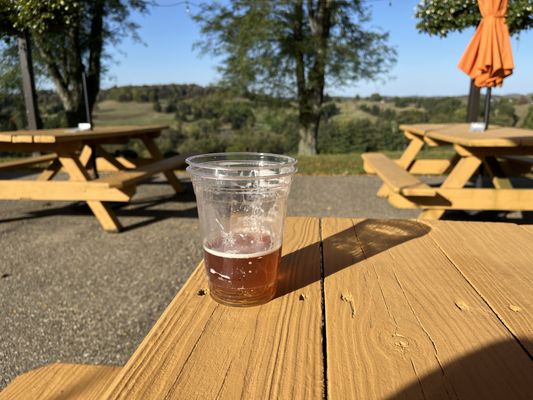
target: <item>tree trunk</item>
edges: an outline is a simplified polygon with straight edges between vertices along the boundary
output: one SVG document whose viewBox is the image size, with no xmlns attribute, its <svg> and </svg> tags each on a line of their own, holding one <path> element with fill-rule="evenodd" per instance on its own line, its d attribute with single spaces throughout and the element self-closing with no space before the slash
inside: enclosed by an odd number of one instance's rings
<svg viewBox="0 0 533 400">
<path fill-rule="evenodd" d="M 316 142 L 318 126 L 318 120 L 305 125 L 300 124 L 299 130 L 300 138 L 298 149 L 298 155 L 317 155 L 317 144 Z"/>
<path fill-rule="evenodd" d="M 308 0 L 307 5 L 307 12 L 312 36 L 316 44 L 313 49 L 313 60 L 306 77 L 304 57 L 298 45 L 294 55 L 296 63 L 296 76 L 299 102 L 300 140 L 298 148 L 298 154 L 305 155 L 316 155 L 318 131 L 321 119 L 321 111 L 324 94 L 326 65 L 331 23 L 331 14 L 332 0 L 319 0 L 315 3 Z M 303 20 L 304 16 L 302 0 L 295 2 L 295 22 L 293 26 L 293 36 L 296 42 L 303 41 Z"/>
</svg>

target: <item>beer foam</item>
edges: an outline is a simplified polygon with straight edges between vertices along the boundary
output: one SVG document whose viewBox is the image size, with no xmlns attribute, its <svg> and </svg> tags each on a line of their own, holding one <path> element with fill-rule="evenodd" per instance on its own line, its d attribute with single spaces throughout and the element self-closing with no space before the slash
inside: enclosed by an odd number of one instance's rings
<svg viewBox="0 0 533 400">
<path fill-rule="evenodd" d="M 234 253 L 218 251 L 213 249 L 210 249 L 204 246 L 204 250 L 209 253 L 216 256 L 223 258 L 245 259 L 248 258 L 256 258 L 261 257 L 272 254 L 280 249 L 281 245 L 275 248 L 272 248 L 258 252 L 252 253 Z"/>
</svg>

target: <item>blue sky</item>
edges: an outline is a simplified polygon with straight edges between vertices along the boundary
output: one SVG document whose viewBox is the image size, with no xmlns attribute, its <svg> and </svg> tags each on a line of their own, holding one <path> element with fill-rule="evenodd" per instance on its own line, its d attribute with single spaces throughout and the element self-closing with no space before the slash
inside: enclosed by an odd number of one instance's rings
<svg viewBox="0 0 533 400">
<path fill-rule="evenodd" d="M 348 87 L 327 88 L 328 94 L 352 96 L 357 95 L 366 96 L 375 92 L 386 95 L 396 96 L 419 95 L 431 96 L 442 95 L 462 95 L 468 92 L 469 78 L 457 68 L 457 64 L 474 31 L 470 29 L 460 34 L 454 33 L 443 39 L 420 34 L 415 29 L 414 9 L 418 0 L 390 0 L 372 0 L 372 26 L 390 32 L 390 42 L 398 51 L 397 63 L 384 82 L 358 82 Z M 200 38 L 198 26 L 188 15 L 186 8 L 184 4 L 173 7 L 153 7 L 147 15 L 133 14 L 132 19 L 140 25 L 139 34 L 145 44 L 139 43 L 127 38 L 116 48 L 109 49 L 115 59 L 109 66 L 108 76 L 103 83 L 104 87 L 133 84 L 197 83 L 203 85 L 216 83 L 218 78 L 216 70 L 217 61 L 210 56 L 201 56 L 191 45 Z M 513 75 L 505 80 L 503 87 L 494 89 L 493 94 L 533 93 L 533 30 L 512 39 L 515 68 Z M 178 2 L 174 0 L 158 0 L 158 4 L 169 4 Z"/>
</svg>

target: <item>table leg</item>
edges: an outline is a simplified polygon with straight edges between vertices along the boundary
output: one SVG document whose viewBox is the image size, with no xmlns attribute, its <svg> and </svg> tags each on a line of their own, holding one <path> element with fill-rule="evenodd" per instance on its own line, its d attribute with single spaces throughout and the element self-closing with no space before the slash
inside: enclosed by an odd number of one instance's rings
<svg viewBox="0 0 533 400">
<path fill-rule="evenodd" d="M 483 163 L 487 171 L 491 178 L 493 184 L 496 189 L 511 189 L 513 188 L 512 184 L 510 180 L 503 171 L 501 167 L 496 158 L 491 156 L 492 157 L 485 157 L 484 161 Z"/>
<path fill-rule="evenodd" d="M 118 161 L 115 157 L 105 150 L 102 146 L 98 144 L 94 144 L 93 147 L 95 149 L 97 157 L 101 157 L 109 163 L 109 168 L 113 171 L 118 171 L 125 170 L 127 166 L 125 166 Z"/>
<path fill-rule="evenodd" d="M 145 146 L 154 160 L 157 161 L 163 159 L 163 156 L 160 151 L 152 137 L 147 136 L 143 136 L 142 140 Z M 166 178 L 169 183 L 174 189 L 176 193 L 183 193 L 184 189 L 176 176 L 173 171 L 165 171 L 164 174 Z"/>
<path fill-rule="evenodd" d="M 87 201 L 88 205 L 97 219 L 100 223 L 104 230 L 112 232 L 119 232 L 122 228 L 122 227 L 116 216 L 107 204 L 100 201 Z M 71 180 L 76 181 L 90 181 L 91 179 L 87 171 L 78 157 L 68 154 L 69 155 L 62 154 L 59 158 L 60 162 L 69 175 Z"/>
<path fill-rule="evenodd" d="M 447 188 L 463 188 L 468 181 L 477 170 L 483 161 L 475 156 L 468 156 L 460 159 L 455 167 L 448 176 L 441 186 L 442 189 Z M 425 210 L 420 214 L 419 219 L 440 219 L 446 210 L 445 208 L 441 209 L 437 209 Z"/>
<path fill-rule="evenodd" d="M 55 160 L 51 162 L 49 166 L 41 172 L 41 173 L 37 179 L 37 181 L 48 181 L 53 179 L 61 169 L 61 164 L 58 159 L 55 159 Z"/>
</svg>

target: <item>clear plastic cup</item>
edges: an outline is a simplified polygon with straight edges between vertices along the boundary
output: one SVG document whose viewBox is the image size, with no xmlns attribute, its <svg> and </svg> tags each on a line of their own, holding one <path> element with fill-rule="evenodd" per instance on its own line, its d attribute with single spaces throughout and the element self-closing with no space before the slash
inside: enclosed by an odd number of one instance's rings
<svg viewBox="0 0 533 400">
<path fill-rule="evenodd" d="M 186 160 L 196 196 L 204 253 L 204 258 L 211 296 L 219 303 L 236 306 L 249 306 L 266 303 L 274 297 L 277 287 L 277 278 L 281 255 L 283 228 L 292 176 L 296 171 L 296 160 L 288 156 L 260 153 L 217 153 L 193 156 Z"/>
</svg>

